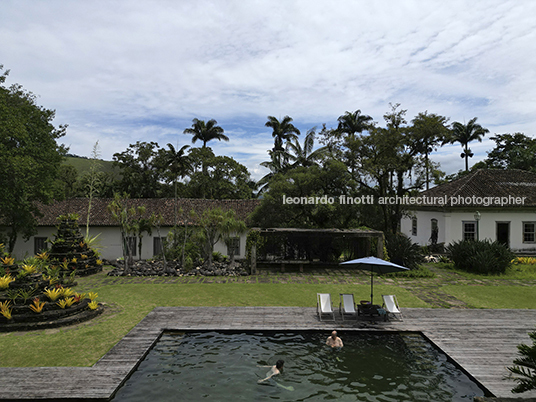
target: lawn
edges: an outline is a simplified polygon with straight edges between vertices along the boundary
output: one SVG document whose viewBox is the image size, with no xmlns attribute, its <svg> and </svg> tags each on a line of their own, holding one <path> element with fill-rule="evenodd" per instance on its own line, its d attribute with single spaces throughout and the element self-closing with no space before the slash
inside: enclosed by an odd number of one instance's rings
<svg viewBox="0 0 536 402">
<path fill-rule="evenodd" d="M 78 326 L 68 328 L 30 332 L 0 334 L 0 367 L 55 366 L 91 366 L 134 327 L 149 312 L 157 306 L 283 306 L 316 307 L 316 292 L 332 293 L 334 304 L 338 303 L 338 293 L 353 293 L 358 300 L 370 298 L 370 287 L 366 285 L 308 284 L 250 284 L 238 283 L 216 284 L 121 284 L 104 286 L 91 289 L 99 294 L 99 301 L 107 303 L 110 307 L 105 315 Z M 374 287 L 376 304 L 381 302 L 381 294 L 396 294 L 400 304 L 406 307 L 429 307 L 426 303 L 416 297 L 406 290 L 395 286 L 379 285 Z"/>
<path fill-rule="evenodd" d="M 450 294 L 476 308 L 505 309 L 536 309 L 536 301 L 534 286 L 511 286 L 503 285 L 499 286 L 485 285 L 478 286 L 472 285 L 446 285 L 441 288 L 442 291 Z"/>
</svg>

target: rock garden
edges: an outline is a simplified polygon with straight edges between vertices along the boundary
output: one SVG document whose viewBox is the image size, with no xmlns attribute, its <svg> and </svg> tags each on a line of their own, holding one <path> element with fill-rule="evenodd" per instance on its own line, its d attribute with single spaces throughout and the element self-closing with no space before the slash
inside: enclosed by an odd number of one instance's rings
<svg viewBox="0 0 536 402">
<path fill-rule="evenodd" d="M 85 275 L 102 270 L 102 261 L 98 260 L 95 252 L 87 246 L 80 234 L 76 221 L 60 219 L 57 234 L 50 253 L 44 252 L 18 263 L 0 246 L 0 332 L 40 329 L 70 325 L 91 319 L 103 312 L 104 306 L 96 301 L 98 295 L 94 292 L 79 293 L 72 289 L 76 286 L 75 275 L 80 272 Z"/>
</svg>

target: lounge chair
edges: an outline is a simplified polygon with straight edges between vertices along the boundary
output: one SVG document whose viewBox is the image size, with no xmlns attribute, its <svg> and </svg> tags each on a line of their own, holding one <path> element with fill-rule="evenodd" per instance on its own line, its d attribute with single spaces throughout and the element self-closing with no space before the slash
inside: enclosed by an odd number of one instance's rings
<svg viewBox="0 0 536 402">
<path fill-rule="evenodd" d="M 353 294 L 340 294 L 340 298 L 339 311 L 342 317 L 342 318 L 344 322 L 344 316 L 346 315 L 350 315 L 354 317 L 355 318 L 357 318 L 357 312 Z"/>
<path fill-rule="evenodd" d="M 334 312 L 332 306 L 330 294 L 317 293 L 317 313 L 319 317 L 320 321 L 322 321 L 322 315 L 325 314 L 330 315 L 332 316 L 334 321 L 335 321 L 335 317 Z"/>
<path fill-rule="evenodd" d="M 382 295 L 383 299 L 383 304 L 382 308 L 384 308 L 387 313 L 387 318 L 390 315 L 399 319 L 402 320 L 402 313 L 400 309 L 395 295 Z"/>
</svg>

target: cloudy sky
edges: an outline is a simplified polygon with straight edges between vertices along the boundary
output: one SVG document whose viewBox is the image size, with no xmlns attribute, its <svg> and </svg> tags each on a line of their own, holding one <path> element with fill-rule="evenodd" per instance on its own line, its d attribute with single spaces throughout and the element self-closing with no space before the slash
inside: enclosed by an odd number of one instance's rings
<svg viewBox="0 0 536 402">
<path fill-rule="evenodd" d="M 62 140 L 74 154 L 89 156 L 98 139 L 103 160 L 139 141 L 157 141 L 160 146 L 189 144 L 192 138 L 183 134 L 193 119 L 216 119 L 230 139 L 229 143 L 210 143 L 216 153 L 229 155 L 248 167 L 255 180 L 267 172 L 258 164 L 268 158 L 267 150 L 274 146 L 270 129 L 264 127 L 268 114 L 281 118 L 289 114 L 302 132 L 323 124 L 334 128 L 339 115 L 359 109 L 383 126 L 383 115 L 392 103 L 400 103 L 409 120 L 422 111 L 448 116 L 451 121 L 465 122 L 474 117 L 492 133 L 522 132 L 534 137 L 536 129 L 536 0 L 486 0 L 448 1 L 431 0 L 319 1 L 182 0 L 166 1 L 54 1 L 0 0 L 0 64 L 11 71 L 6 84 L 19 83 L 39 96 L 38 103 L 56 111 L 55 123 L 70 125 Z M 444 147 L 431 157 L 449 174 L 463 168 L 460 145 Z M 475 154 L 471 164 L 483 159 L 495 143 L 487 140 L 470 145 Z"/>
</svg>

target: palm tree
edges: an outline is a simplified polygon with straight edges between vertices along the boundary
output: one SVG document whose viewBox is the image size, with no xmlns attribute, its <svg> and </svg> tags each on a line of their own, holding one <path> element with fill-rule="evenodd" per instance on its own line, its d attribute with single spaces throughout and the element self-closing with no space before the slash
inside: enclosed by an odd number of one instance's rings
<svg viewBox="0 0 536 402">
<path fill-rule="evenodd" d="M 257 183 L 257 187 L 259 187 L 258 195 L 264 193 L 268 188 L 270 183 L 277 174 L 281 173 L 285 173 L 290 167 L 288 161 L 292 156 L 287 152 L 285 150 L 279 151 L 270 150 L 269 153 L 270 157 L 270 161 L 265 161 L 259 164 L 262 166 L 267 168 L 271 171 L 260 179 Z"/>
<path fill-rule="evenodd" d="M 287 115 L 280 121 L 273 116 L 268 116 L 268 120 L 264 125 L 273 129 L 272 135 L 274 139 L 274 151 L 283 151 L 283 143 L 296 139 L 300 132 L 292 123 L 293 119 Z"/>
<path fill-rule="evenodd" d="M 185 154 L 186 150 L 191 146 L 185 145 L 179 150 L 177 152 L 172 144 L 168 143 L 167 145 L 169 149 L 167 150 L 163 148 L 159 150 L 159 166 L 163 172 L 163 177 L 166 183 L 173 182 L 174 186 L 175 199 L 174 216 L 175 225 L 177 225 L 177 179 L 184 177 L 191 171 L 191 164 L 189 156 Z"/>
<path fill-rule="evenodd" d="M 338 120 L 339 123 L 337 129 L 340 133 L 344 133 L 351 136 L 355 135 L 356 133 L 360 133 L 372 126 L 373 118 L 367 115 L 362 115 L 359 109 L 352 113 L 347 111 L 346 110 L 345 114 L 339 117 Z"/>
<path fill-rule="evenodd" d="M 313 150 L 316 133 L 316 126 L 308 131 L 304 141 L 303 148 L 299 142 L 296 138 L 295 141 L 288 144 L 288 148 L 295 154 L 290 157 L 294 161 L 293 166 L 299 166 L 308 167 L 314 165 L 319 160 L 327 153 L 328 149 L 327 147 L 321 147 L 314 151 Z"/>
<path fill-rule="evenodd" d="M 193 121 L 192 128 L 188 128 L 184 130 L 184 134 L 189 134 L 193 135 L 192 142 L 193 143 L 200 139 L 203 143 L 203 148 L 206 148 L 206 143 L 214 139 L 221 140 L 228 142 L 229 138 L 223 134 L 224 130 L 219 126 L 217 126 L 217 120 L 212 119 L 205 123 L 205 121 L 194 118 Z"/>
<path fill-rule="evenodd" d="M 457 142 L 461 144 L 463 151 L 460 156 L 465 159 L 465 170 L 468 171 L 468 158 L 473 157 L 474 154 L 468 146 L 469 142 L 477 140 L 481 142 L 484 135 L 489 132 L 489 130 L 476 123 L 477 117 L 472 119 L 465 125 L 459 122 L 453 122 L 452 125 L 451 138 L 447 141 L 453 144 Z"/>
</svg>

